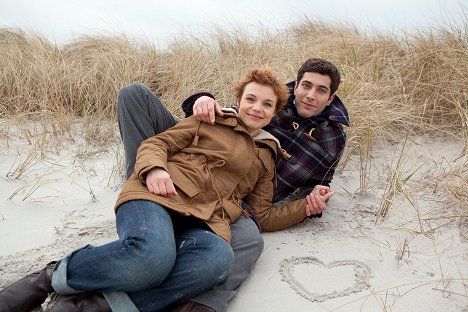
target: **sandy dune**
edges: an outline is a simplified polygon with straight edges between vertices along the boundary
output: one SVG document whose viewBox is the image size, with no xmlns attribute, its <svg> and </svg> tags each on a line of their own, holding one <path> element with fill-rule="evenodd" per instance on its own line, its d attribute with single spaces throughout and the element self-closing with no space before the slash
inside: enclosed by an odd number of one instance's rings
<svg viewBox="0 0 468 312">
<path fill-rule="evenodd" d="M 403 178 L 415 172 L 406 183 L 404 190 L 391 197 L 391 203 L 385 218 L 378 218 L 382 200 L 388 189 L 387 179 L 399 158 L 403 143 L 392 142 L 373 148 L 365 179 L 361 179 L 359 157 L 346 157 L 345 166 L 336 173 L 332 187 L 335 193 L 323 218 L 308 220 L 284 231 L 264 234 L 265 248 L 250 278 L 240 289 L 237 296 L 232 301 L 228 312 L 264 311 L 468 311 L 467 208 L 457 205 L 438 178 L 458 165 L 456 158 L 463 150 L 463 144 L 445 138 L 411 137 L 404 150 L 399 172 Z M 84 244 L 100 244 L 115 238 L 113 206 L 122 182 L 117 172 L 122 160 L 120 146 L 116 145 L 107 151 L 78 142 L 65 144 L 61 149 L 51 150 L 42 155 L 36 144 L 29 144 L 24 140 L 10 138 L 0 140 L 0 288 L 72 250 Z M 360 193 L 360 183 L 366 183 L 367 190 Z"/>
</svg>

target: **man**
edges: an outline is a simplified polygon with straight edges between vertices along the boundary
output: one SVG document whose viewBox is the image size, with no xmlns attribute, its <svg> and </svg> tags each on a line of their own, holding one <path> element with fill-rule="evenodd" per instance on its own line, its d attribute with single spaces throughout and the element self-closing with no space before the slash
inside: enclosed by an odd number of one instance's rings
<svg viewBox="0 0 468 312">
<path fill-rule="evenodd" d="M 296 81 L 288 84 L 291 93 L 286 109 L 276 115 L 265 129 L 278 138 L 282 147 L 290 156 L 285 158 L 278 157 L 276 166 L 278 184 L 274 191 L 273 202 L 303 198 L 316 186 L 324 185 L 329 186 L 337 164 L 344 150 L 346 137 L 342 125 L 349 126 L 349 120 L 347 110 L 336 94 L 340 81 L 339 70 L 330 62 L 320 59 L 308 59 L 299 70 Z M 177 121 L 151 91 L 141 84 L 132 84 L 120 90 L 118 96 L 118 121 L 126 156 L 126 166 L 127 178 L 132 174 L 137 150 L 142 141 L 175 125 Z M 233 269 L 225 283 L 177 307 L 173 311 L 189 311 L 198 312 L 226 311 L 229 301 L 236 293 L 237 289 L 249 275 L 253 266 L 263 250 L 263 240 L 253 218 L 241 217 L 231 225 L 232 235 L 231 245 L 235 256 Z M 210 93 L 200 93 L 190 96 L 182 105 L 187 116 L 193 113 L 200 121 L 214 123 L 215 114 L 223 115 L 219 105 Z M 327 204 L 317 196 L 309 199 L 307 217 L 320 217 Z M 323 187 L 323 192 L 329 192 L 328 188 Z"/>
</svg>

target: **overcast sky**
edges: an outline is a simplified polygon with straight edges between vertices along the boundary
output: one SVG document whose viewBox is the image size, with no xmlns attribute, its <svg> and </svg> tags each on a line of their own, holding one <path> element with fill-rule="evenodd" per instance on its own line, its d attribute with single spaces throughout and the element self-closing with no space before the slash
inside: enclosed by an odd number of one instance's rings
<svg viewBox="0 0 468 312">
<path fill-rule="evenodd" d="M 240 27 L 254 33 L 257 26 L 282 29 L 306 17 L 313 20 L 335 23 L 344 23 L 355 26 L 363 30 L 375 30 L 389 32 L 420 30 L 437 25 L 447 24 L 467 26 L 468 6 L 464 0 L 278 0 L 122 0 L 0 0 L 0 27 L 16 27 L 41 34 L 53 42 L 63 44 L 81 35 L 110 34 L 126 34 L 127 36 L 149 40 L 162 47 L 176 34 L 205 34 L 212 26 L 231 27 Z"/>
</svg>

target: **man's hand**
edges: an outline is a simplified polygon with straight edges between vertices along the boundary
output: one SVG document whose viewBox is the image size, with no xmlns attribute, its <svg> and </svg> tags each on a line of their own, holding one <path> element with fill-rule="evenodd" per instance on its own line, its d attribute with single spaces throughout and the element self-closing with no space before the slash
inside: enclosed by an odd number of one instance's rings
<svg viewBox="0 0 468 312">
<path fill-rule="evenodd" d="M 307 203 L 306 208 L 306 214 L 308 217 L 313 215 L 322 213 L 326 208 L 326 204 L 328 200 L 332 197 L 334 193 L 330 189 L 329 187 L 320 185 L 316 185 L 309 195 L 306 196 Z"/>
<path fill-rule="evenodd" d="M 177 195 L 174 185 L 170 176 L 168 172 L 161 168 L 157 167 L 152 169 L 147 173 L 146 178 L 146 184 L 149 191 L 157 195 L 165 196 L 165 197 L 173 195 Z"/>
<path fill-rule="evenodd" d="M 214 124 L 215 120 L 215 113 L 220 116 L 224 116 L 220 106 L 216 100 L 210 97 L 206 96 L 202 96 L 196 100 L 193 106 L 193 114 L 198 121 L 206 122 L 204 123 Z"/>
</svg>

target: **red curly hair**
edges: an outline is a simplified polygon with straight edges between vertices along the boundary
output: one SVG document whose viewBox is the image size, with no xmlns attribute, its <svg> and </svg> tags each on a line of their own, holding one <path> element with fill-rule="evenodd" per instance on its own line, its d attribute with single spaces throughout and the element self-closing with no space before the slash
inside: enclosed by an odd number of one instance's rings
<svg viewBox="0 0 468 312">
<path fill-rule="evenodd" d="M 267 68 L 254 68 L 245 74 L 245 75 L 236 85 L 234 89 L 237 102 L 239 102 L 242 97 L 246 85 L 252 82 L 255 82 L 262 85 L 271 87 L 273 91 L 277 98 L 275 109 L 275 113 L 277 113 L 284 108 L 285 105 L 289 96 L 289 90 L 284 83 L 280 82 L 280 81 L 274 74 L 271 69 Z"/>
</svg>

